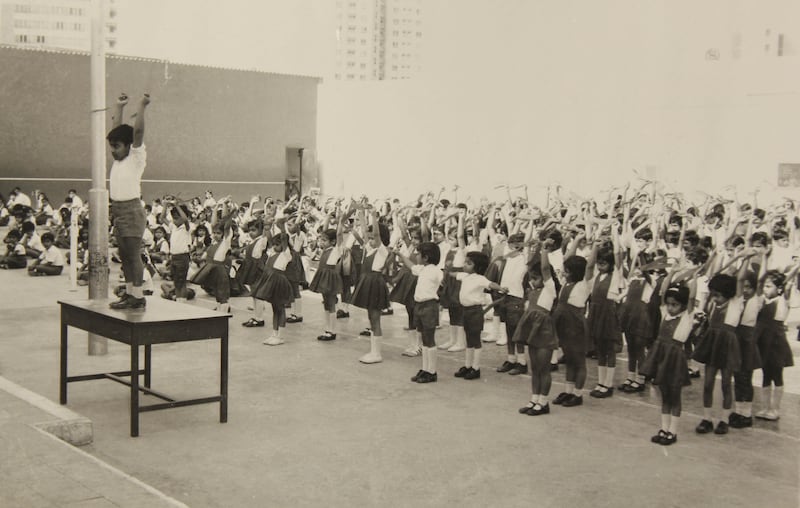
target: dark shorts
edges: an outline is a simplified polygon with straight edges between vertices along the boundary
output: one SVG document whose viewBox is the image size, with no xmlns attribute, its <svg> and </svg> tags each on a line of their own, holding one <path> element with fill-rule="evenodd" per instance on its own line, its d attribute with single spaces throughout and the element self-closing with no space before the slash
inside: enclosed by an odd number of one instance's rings
<svg viewBox="0 0 800 508">
<path fill-rule="evenodd" d="M 506 324 L 507 328 L 515 330 L 524 312 L 524 299 L 511 296 L 506 296 L 502 302 L 497 307 L 500 320 Z"/>
<path fill-rule="evenodd" d="M 190 258 L 188 253 L 184 253 L 182 254 L 173 254 L 170 258 L 170 273 L 176 288 L 182 288 L 186 286 L 188 270 L 190 263 Z"/>
<path fill-rule="evenodd" d="M 111 213 L 116 237 L 121 238 L 131 237 L 142 238 L 146 225 L 146 213 L 140 199 L 135 199 L 126 201 L 111 201 Z"/>
<path fill-rule="evenodd" d="M 455 305 L 448 308 L 449 320 L 449 324 L 453 326 L 463 326 L 464 322 L 464 308 L 460 305 Z"/>
<path fill-rule="evenodd" d="M 481 348 L 481 341 L 480 337 L 484 324 L 484 315 L 483 308 L 480 304 L 474 306 L 462 307 L 463 311 L 463 326 L 465 331 L 467 346 L 471 348 Z"/>
<path fill-rule="evenodd" d="M 429 300 L 424 302 L 415 302 L 414 313 L 414 328 L 418 331 L 435 330 L 439 323 L 439 305 L 437 300 Z"/>
</svg>

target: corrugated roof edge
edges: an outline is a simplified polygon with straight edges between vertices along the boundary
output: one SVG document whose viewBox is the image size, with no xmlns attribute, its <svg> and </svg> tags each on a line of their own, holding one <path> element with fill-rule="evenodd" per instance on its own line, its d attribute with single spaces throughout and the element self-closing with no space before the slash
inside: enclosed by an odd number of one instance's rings
<svg viewBox="0 0 800 508">
<path fill-rule="evenodd" d="M 241 72 L 247 72 L 279 76 L 303 78 L 316 80 L 321 83 L 323 81 L 322 77 L 296 74 L 279 73 L 259 70 L 194 64 L 174 62 L 167 60 L 107 53 L 107 58 L 125 60 L 162 63 L 174 65 L 232 71 Z M 58 48 L 36 47 L 24 47 L 7 44 L 0 44 L 0 49 L 7 49 L 23 51 L 41 52 L 70 55 L 83 56 L 90 56 L 91 52 L 85 51 L 73 50 Z"/>
</svg>

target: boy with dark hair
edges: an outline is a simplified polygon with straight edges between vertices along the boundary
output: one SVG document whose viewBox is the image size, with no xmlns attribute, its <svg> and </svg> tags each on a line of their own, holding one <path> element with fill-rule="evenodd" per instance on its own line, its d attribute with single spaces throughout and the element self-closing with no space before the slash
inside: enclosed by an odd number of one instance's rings
<svg viewBox="0 0 800 508">
<path fill-rule="evenodd" d="M 118 301 L 110 303 L 111 309 L 127 309 L 144 308 L 146 304 L 142 289 L 144 268 L 141 255 L 141 245 L 146 223 L 146 216 L 141 200 L 141 178 L 146 165 L 146 150 L 143 142 L 145 129 L 145 110 L 150 101 L 149 95 L 145 94 L 140 101 L 133 127 L 122 123 L 123 110 L 128 101 L 127 95 L 123 93 L 118 97 L 112 129 L 107 136 L 113 160 L 109 175 L 110 185 L 111 211 L 125 282 L 125 292 Z"/>
</svg>

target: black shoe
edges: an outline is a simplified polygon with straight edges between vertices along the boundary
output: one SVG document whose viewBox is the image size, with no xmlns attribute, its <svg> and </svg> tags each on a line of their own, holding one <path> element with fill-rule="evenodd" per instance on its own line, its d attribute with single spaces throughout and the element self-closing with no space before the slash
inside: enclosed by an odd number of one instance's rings
<svg viewBox="0 0 800 508">
<path fill-rule="evenodd" d="M 614 389 L 610 387 L 606 387 L 605 385 L 597 385 L 600 387 L 606 388 L 606 390 L 604 391 L 597 389 L 595 389 L 590 392 L 590 396 L 597 398 L 607 398 L 613 396 L 613 391 Z"/>
<path fill-rule="evenodd" d="M 729 414 L 728 422 L 730 426 L 734 426 L 734 423 L 738 420 L 744 417 L 740 414 L 735 412 L 733 412 Z"/>
<path fill-rule="evenodd" d="M 551 363 L 550 366 L 550 370 L 551 372 L 555 372 L 559 370 L 559 364 L 557 363 Z"/>
<path fill-rule="evenodd" d="M 705 434 L 713 431 L 714 429 L 713 422 L 703 419 L 698 425 L 695 430 L 697 434 Z"/>
<path fill-rule="evenodd" d="M 666 446 L 674 444 L 677 440 L 677 435 L 670 432 L 666 432 L 665 436 L 660 439 L 659 444 L 662 445 Z"/>
<path fill-rule="evenodd" d="M 667 435 L 667 432 L 663 430 L 659 430 L 657 434 L 651 437 L 651 442 L 655 444 L 661 444 L 661 440 Z"/>
<path fill-rule="evenodd" d="M 625 393 L 629 393 L 630 388 L 632 387 L 633 381 L 630 379 L 626 379 L 622 384 L 617 387 L 617 389 Z"/>
<path fill-rule="evenodd" d="M 562 392 L 551 402 L 556 405 L 560 405 L 566 400 L 572 396 L 572 394 L 569 394 L 565 392 Z"/>
<path fill-rule="evenodd" d="M 359 333 L 360 336 L 365 336 L 369 337 L 372 336 L 372 333 L 370 328 L 366 328 L 366 329 L 360 332 Z"/>
<path fill-rule="evenodd" d="M 689 377 L 692 378 L 698 378 L 702 375 L 701 374 L 699 370 L 695 370 L 689 369 Z"/>
<path fill-rule="evenodd" d="M 303 322 L 303 317 L 301 316 L 296 316 L 295 314 L 291 314 L 286 320 L 287 323 L 299 323 Z"/>
<path fill-rule="evenodd" d="M 332 341 L 336 339 L 336 334 L 334 333 L 328 332 L 326 331 L 321 335 L 317 337 L 318 340 L 323 341 Z"/>
<path fill-rule="evenodd" d="M 564 357 L 563 355 L 559 357 L 557 361 L 558 364 L 565 364 L 566 360 L 565 359 L 565 355 Z"/>
<path fill-rule="evenodd" d="M 463 366 L 453 375 L 458 378 L 463 378 L 470 368 L 465 366 Z"/>
<path fill-rule="evenodd" d="M 423 384 L 428 383 L 437 382 L 438 377 L 437 373 L 430 373 L 426 371 L 423 371 L 422 376 L 418 377 L 416 382 Z"/>
<path fill-rule="evenodd" d="M 529 401 L 528 405 L 522 407 L 517 410 L 521 414 L 527 415 L 534 408 L 536 404 Z"/>
<path fill-rule="evenodd" d="M 753 423 L 753 419 L 752 416 L 748 417 L 742 415 L 738 415 L 737 414 L 738 418 L 731 420 L 729 417 L 729 425 L 730 427 L 738 429 L 752 427 Z M 732 413 L 731 416 L 732 418 L 735 413 Z"/>
<path fill-rule="evenodd" d="M 537 403 L 533 407 L 527 414 L 530 416 L 536 416 L 550 413 L 550 408 L 549 404 L 542 405 Z"/>
<path fill-rule="evenodd" d="M 119 307 L 130 298 L 133 298 L 132 295 L 122 292 L 124 293 L 118 294 L 119 299 L 115 301 L 110 303 L 109 306 L 111 309 L 126 308 L 124 307 Z"/>
<path fill-rule="evenodd" d="M 714 433 L 718 435 L 723 435 L 728 433 L 729 427 L 728 423 L 725 422 L 721 420 L 718 423 L 717 427 L 714 429 Z"/>
<path fill-rule="evenodd" d="M 519 364 L 521 363 L 516 363 L 512 369 L 507 373 L 510 375 L 515 375 L 526 374 L 528 373 L 528 369 L 527 365 Z"/>
<path fill-rule="evenodd" d="M 571 393 L 569 398 L 563 401 L 561 405 L 564 407 L 570 407 L 579 406 L 583 404 L 583 397 L 572 394 Z"/>
<path fill-rule="evenodd" d="M 394 313 L 393 309 L 389 308 L 390 309 L 385 309 L 381 311 L 381 315 L 384 316 L 389 315 L 393 315 Z"/>
<path fill-rule="evenodd" d="M 264 327 L 265 325 L 265 321 L 263 320 L 257 320 L 254 318 L 250 318 L 249 320 L 243 323 L 242 322 L 242 326 L 247 327 Z"/>
<path fill-rule="evenodd" d="M 422 376 L 425 371 L 421 369 L 411 378 L 412 383 L 413 382 L 417 382 L 420 377 Z"/>
<path fill-rule="evenodd" d="M 515 367 L 515 363 L 513 363 L 509 361 L 505 361 L 501 366 L 496 369 L 496 372 L 501 373 L 509 372 L 510 371 Z"/>
<path fill-rule="evenodd" d="M 596 351 L 590 351 L 586 353 L 586 358 L 597 360 L 598 358 Z"/>
<path fill-rule="evenodd" d="M 466 374 L 464 375 L 464 379 L 468 380 L 479 379 L 480 377 L 480 369 L 475 369 L 470 367 L 470 368 Z"/>
<path fill-rule="evenodd" d="M 350 316 L 349 312 L 346 312 L 342 310 L 337 310 L 336 314 L 336 318 L 339 319 L 345 318 L 349 318 Z"/>
<path fill-rule="evenodd" d="M 146 300 L 144 297 L 140 298 L 137 298 L 127 294 L 128 298 L 116 302 L 110 303 L 110 308 L 117 310 L 133 309 L 146 308 Z"/>
</svg>

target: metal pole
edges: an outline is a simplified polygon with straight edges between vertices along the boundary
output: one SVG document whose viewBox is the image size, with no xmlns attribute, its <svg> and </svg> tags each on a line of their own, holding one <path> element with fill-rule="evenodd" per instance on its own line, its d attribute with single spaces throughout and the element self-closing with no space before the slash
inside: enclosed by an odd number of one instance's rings
<svg viewBox="0 0 800 508">
<path fill-rule="evenodd" d="M 298 194 L 298 201 L 303 194 L 303 189 L 302 185 L 303 181 L 303 162 L 304 148 L 298 148 L 299 161 L 299 165 Z"/>
<path fill-rule="evenodd" d="M 91 112 L 92 187 L 89 192 L 89 291 L 89 299 L 108 299 L 108 191 L 106 187 L 106 145 L 105 141 L 106 129 L 105 43 L 104 34 L 105 4 L 104 0 L 92 0 L 92 12 L 91 21 L 92 25 L 91 78 Z M 89 334 L 88 355 L 105 355 L 107 351 L 107 339 L 93 334 Z"/>
</svg>

